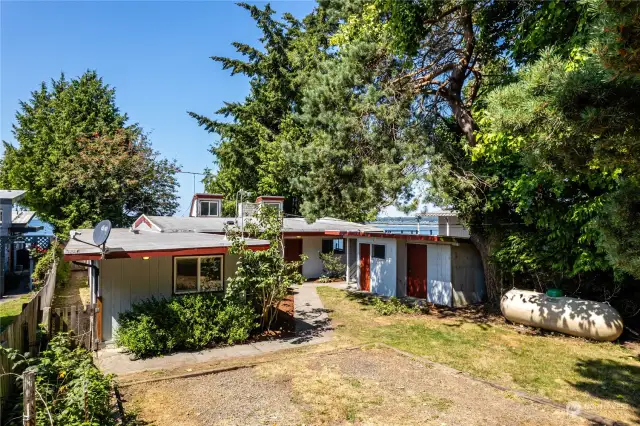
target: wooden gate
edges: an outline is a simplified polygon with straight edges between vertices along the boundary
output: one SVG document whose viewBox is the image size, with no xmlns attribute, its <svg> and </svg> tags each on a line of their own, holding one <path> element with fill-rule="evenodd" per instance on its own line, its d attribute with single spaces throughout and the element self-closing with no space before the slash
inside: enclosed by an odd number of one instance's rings
<svg viewBox="0 0 640 426">
<path fill-rule="evenodd" d="M 96 339 L 95 322 L 95 307 L 91 305 L 80 305 L 60 308 L 51 308 L 50 319 L 50 334 L 53 335 L 60 332 L 70 332 L 79 345 L 81 345 L 90 350 L 94 349 L 93 343 Z"/>
</svg>

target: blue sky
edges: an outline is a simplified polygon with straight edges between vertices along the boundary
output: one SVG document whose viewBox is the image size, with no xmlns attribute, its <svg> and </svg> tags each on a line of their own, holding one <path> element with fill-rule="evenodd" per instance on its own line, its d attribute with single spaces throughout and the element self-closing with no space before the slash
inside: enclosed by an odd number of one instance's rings
<svg viewBox="0 0 640 426">
<path fill-rule="evenodd" d="M 170 2 L 158 1 L 34 2 L 1 0 L 0 5 L 0 110 L 1 139 L 16 144 L 10 129 L 19 100 L 28 100 L 31 92 L 43 81 L 58 77 L 63 70 L 68 77 L 80 76 L 86 69 L 95 69 L 107 83 L 116 88 L 117 106 L 151 134 L 152 143 L 165 157 L 177 159 L 185 171 L 201 172 L 206 167 L 212 167 L 213 157 L 207 149 L 216 139 L 216 135 L 206 133 L 186 112 L 190 110 L 211 116 L 226 101 L 242 100 L 248 93 L 248 79 L 222 70 L 220 64 L 210 60 L 210 55 L 237 57 L 231 42 L 238 41 L 257 46 L 260 33 L 247 11 L 228 1 Z M 289 12 L 300 18 L 312 11 L 315 1 L 277 1 L 270 4 L 278 13 Z M 189 175 L 179 175 L 181 206 L 176 215 L 185 215 L 193 192 L 193 178 Z M 195 189 L 200 192 L 204 189 L 199 181 Z"/>
</svg>

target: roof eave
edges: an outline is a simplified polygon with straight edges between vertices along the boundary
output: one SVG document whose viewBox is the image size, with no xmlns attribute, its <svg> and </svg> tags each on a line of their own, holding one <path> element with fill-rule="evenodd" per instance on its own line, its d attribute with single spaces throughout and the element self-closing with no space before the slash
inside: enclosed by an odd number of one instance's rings
<svg viewBox="0 0 640 426">
<path fill-rule="evenodd" d="M 69 250 L 65 250 L 64 255 L 64 261 L 94 260 L 111 259 L 138 258 L 165 257 L 170 256 L 201 256 L 222 254 L 226 254 L 231 246 L 216 246 L 214 247 L 184 248 L 158 249 L 154 250 L 122 251 L 108 251 L 103 258 L 102 253 L 93 251 L 81 253 L 73 253 Z M 267 250 L 270 244 L 256 244 L 247 246 L 250 250 L 257 251 Z"/>
</svg>

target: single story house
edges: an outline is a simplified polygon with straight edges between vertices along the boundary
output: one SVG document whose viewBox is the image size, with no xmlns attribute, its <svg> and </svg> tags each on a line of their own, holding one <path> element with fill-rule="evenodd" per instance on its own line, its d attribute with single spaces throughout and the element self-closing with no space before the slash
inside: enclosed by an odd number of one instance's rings
<svg viewBox="0 0 640 426">
<path fill-rule="evenodd" d="M 196 194 L 192 200 L 191 217 L 140 216 L 129 229 L 113 229 L 106 243 L 106 254 L 90 243 L 92 230 L 72 230 L 72 236 L 65 249 L 65 260 L 89 262 L 90 300 L 101 308 L 97 321 L 99 340 L 109 342 L 114 338 L 119 314 L 130 309 L 135 301 L 151 297 L 163 297 L 203 291 L 225 291 L 227 279 L 235 274 L 238 258 L 228 252 L 231 242 L 224 236 L 227 226 L 240 227 L 252 217 L 221 217 L 222 196 L 213 194 Z M 324 217 L 310 224 L 304 218 L 286 217 L 282 220 L 286 260 L 299 260 L 301 253 L 309 256 L 302 266 L 302 274 L 309 279 L 321 277 L 324 268 L 319 253 L 330 251 L 342 255 L 346 268 L 346 279 L 359 284 L 361 289 L 388 296 L 411 296 L 450 306 L 476 302 L 483 297 L 482 266 L 476 251 L 465 239 L 421 235 L 389 234 L 373 226 Z M 258 197 L 256 205 L 243 207 L 245 213 L 267 203 L 282 209 L 282 197 Z M 267 250 L 269 241 L 246 239 L 248 247 L 254 250 Z"/>
<path fill-rule="evenodd" d="M 345 243 L 341 235 L 345 233 L 385 233 L 379 227 L 330 218 L 322 218 L 312 223 L 308 223 L 305 218 L 295 217 L 283 217 L 283 232 L 285 247 L 285 257 L 289 260 L 298 260 L 301 254 L 307 255 L 307 259 L 302 266 L 302 274 L 308 279 L 316 279 L 323 275 L 323 264 L 319 254 L 332 251 L 343 256 L 346 264 L 346 248 Z M 149 216 L 145 215 L 140 216 L 133 225 L 134 229 L 154 231 L 162 233 L 200 233 L 224 235 L 227 226 L 232 226 L 242 227 L 244 221 L 251 220 L 249 211 L 264 205 L 282 210 L 285 197 L 275 196 L 261 196 L 256 199 L 256 204 L 241 204 L 239 217 L 221 217 L 223 195 L 216 194 L 195 194 L 191 202 L 190 217 Z"/>
<path fill-rule="evenodd" d="M 92 230 L 86 229 L 72 231 L 72 236 L 65 248 L 65 260 L 88 262 L 91 303 L 100 306 L 98 318 L 98 339 L 110 342 L 118 325 L 118 314 L 130 309 L 133 302 L 152 297 L 157 298 L 189 293 L 209 291 L 224 291 L 227 279 L 235 274 L 237 257 L 227 252 L 232 243 L 223 236 L 198 233 L 164 233 L 146 230 L 113 228 L 106 243 L 107 251 L 103 258 L 101 249 L 91 244 Z M 253 250 L 264 250 L 270 246 L 267 240 L 246 239 L 247 246 Z"/>
</svg>

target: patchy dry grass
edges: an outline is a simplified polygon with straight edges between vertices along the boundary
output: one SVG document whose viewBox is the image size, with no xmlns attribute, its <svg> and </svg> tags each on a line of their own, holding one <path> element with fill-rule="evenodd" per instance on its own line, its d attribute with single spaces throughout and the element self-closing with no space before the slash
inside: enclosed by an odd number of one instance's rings
<svg viewBox="0 0 640 426">
<path fill-rule="evenodd" d="M 17 298 L 13 299 L 0 303 L 0 331 L 12 323 L 17 316 L 22 312 L 22 305 L 29 302 L 33 298 L 36 293 L 32 292 L 21 296 Z"/>
<path fill-rule="evenodd" d="M 426 314 L 418 315 L 397 314 L 388 316 L 377 315 L 375 309 L 343 291 L 321 286 L 318 291 L 336 329 L 336 340 L 351 344 L 362 342 L 383 342 L 400 349 L 501 384 L 538 394 L 560 402 L 576 401 L 585 409 L 615 419 L 633 422 L 640 421 L 640 363 L 637 354 L 617 344 L 592 342 L 582 339 L 557 336 L 539 336 L 520 333 L 516 328 L 495 322 L 478 322 L 454 317 L 446 318 Z"/>
<path fill-rule="evenodd" d="M 584 419 L 568 415 L 565 411 L 521 400 L 445 368 L 409 358 L 387 348 L 370 347 L 357 349 L 310 353 L 298 353 L 295 358 L 277 359 L 249 368 L 201 376 L 125 386 L 121 388 L 127 409 L 136 408 L 141 419 L 156 425 L 219 425 L 273 424 L 283 425 L 306 424 L 367 424 L 374 425 L 403 424 L 411 425 L 422 424 L 431 425 L 454 424 L 476 425 L 497 424 L 524 425 L 586 425 Z"/>
<path fill-rule="evenodd" d="M 86 270 L 80 270 L 78 271 L 71 271 L 71 276 L 69 282 L 63 287 L 56 287 L 54 298 L 52 303 L 52 307 L 57 308 L 90 304 L 90 291 L 88 281 L 88 274 Z"/>
</svg>

